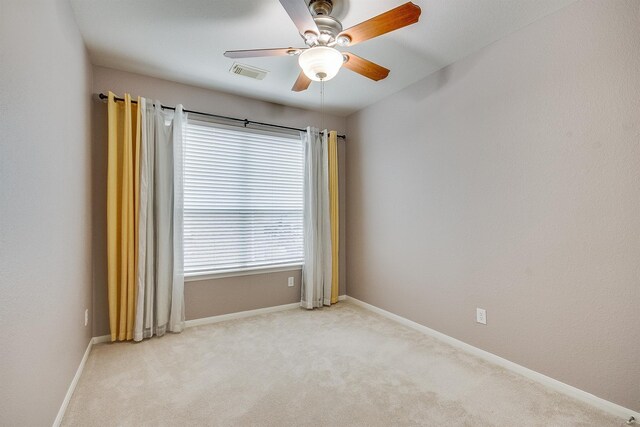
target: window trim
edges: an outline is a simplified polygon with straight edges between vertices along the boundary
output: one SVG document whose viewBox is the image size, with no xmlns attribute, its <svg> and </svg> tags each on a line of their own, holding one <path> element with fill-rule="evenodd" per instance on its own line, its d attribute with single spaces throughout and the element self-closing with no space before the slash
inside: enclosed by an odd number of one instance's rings
<svg viewBox="0 0 640 427">
<path fill-rule="evenodd" d="M 276 265 L 262 266 L 250 268 L 245 268 L 228 270 L 216 272 L 201 272 L 185 274 L 184 279 L 185 282 L 191 282 L 207 280 L 212 280 L 231 277 L 237 277 L 273 273 L 291 271 L 301 271 L 304 265 L 303 263 L 297 263 L 293 264 L 288 264 Z"/>
<path fill-rule="evenodd" d="M 184 282 L 190 282 L 219 279 L 221 278 L 246 276 L 289 271 L 302 271 L 304 264 L 304 260 L 300 259 L 278 264 L 261 265 L 252 267 L 240 267 L 224 270 L 184 272 Z M 187 126 L 192 123 L 236 131 L 242 131 L 259 135 L 272 136 L 290 139 L 303 144 L 300 131 L 296 131 L 287 129 L 267 129 L 242 126 L 235 123 L 227 123 L 221 120 L 214 120 L 208 117 L 201 117 L 189 117 L 187 121 Z M 302 160 L 304 166 L 304 154 Z"/>
</svg>

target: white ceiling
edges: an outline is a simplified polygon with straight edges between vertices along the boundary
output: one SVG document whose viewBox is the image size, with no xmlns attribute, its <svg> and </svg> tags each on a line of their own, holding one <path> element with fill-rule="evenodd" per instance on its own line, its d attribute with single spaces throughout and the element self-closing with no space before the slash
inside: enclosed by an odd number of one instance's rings
<svg viewBox="0 0 640 427">
<path fill-rule="evenodd" d="M 266 78 L 260 81 L 228 73 L 234 61 L 223 56 L 224 50 L 304 46 L 295 26 L 277 0 L 71 0 L 80 29 L 94 64 L 251 97 L 282 104 L 314 109 L 320 109 L 320 89 L 318 83 L 313 83 L 307 92 L 295 93 L 290 90 L 299 72 L 296 57 L 250 58 L 237 61 L 270 71 Z M 387 79 L 375 82 L 343 68 L 333 80 L 325 83 L 325 103 L 327 110 L 339 115 L 348 115 L 393 93 L 509 34 L 571 3 L 576 0 L 414 0 L 422 9 L 421 22 L 346 49 L 392 70 Z M 401 4 L 407 0 L 335 0 L 334 16 L 342 21 L 344 29 Z"/>
</svg>

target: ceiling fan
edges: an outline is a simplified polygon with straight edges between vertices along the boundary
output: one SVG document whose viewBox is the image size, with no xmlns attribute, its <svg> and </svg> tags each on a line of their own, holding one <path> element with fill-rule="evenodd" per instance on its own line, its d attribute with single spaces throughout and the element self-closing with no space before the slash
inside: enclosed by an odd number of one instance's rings
<svg viewBox="0 0 640 427">
<path fill-rule="evenodd" d="M 298 92 L 306 90 L 312 81 L 327 81 L 334 77 L 343 66 L 357 73 L 376 81 L 386 78 L 390 70 L 351 53 L 338 51 L 336 47 L 348 47 L 418 22 L 421 12 L 420 7 L 411 2 L 406 3 L 361 23 L 344 30 L 340 21 L 332 16 L 333 0 L 311 0 L 307 7 L 307 0 L 279 0 L 282 5 L 296 26 L 307 47 L 301 48 L 281 48 L 225 51 L 224 56 L 231 58 L 241 58 L 275 56 L 299 56 L 298 61 L 302 70 L 291 90 Z"/>
</svg>

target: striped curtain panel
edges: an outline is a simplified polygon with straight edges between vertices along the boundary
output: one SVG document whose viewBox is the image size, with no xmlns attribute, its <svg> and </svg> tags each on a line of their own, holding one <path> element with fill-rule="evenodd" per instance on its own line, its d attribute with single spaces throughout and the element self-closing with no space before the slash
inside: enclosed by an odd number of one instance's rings
<svg viewBox="0 0 640 427">
<path fill-rule="evenodd" d="M 325 131 L 321 133 L 316 128 L 308 127 L 306 133 L 302 133 L 305 160 L 304 181 L 304 264 L 302 273 L 301 306 L 310 309 L 328 306 L 338 301 L 339 285 L 339 226 L 337 133 Z"/>
<path fill-rule="evenodd" d="M 338 303 L 339 291 L 339 207 L 338 152 L 337 131 L 329 131 L 328 150 L 328 173 L 329 201 L 332 257 L 331 304 Z"/>
<path fill-rule="evenodd" d="M 124 101 L 117 101 L 115 95 L 109 91 L 108 102 L 107 256 L 109 317 L 111 341 L 138 340 L 156 335 L 162 335 L 167 331 L 180 332 L 184 325 L 184 287 L 182 230 L 183 170 L 183 129 L 187 118 L 179 104 L 174 112 L 163 111 L 158 100 L 154 103 L 140 97 L 134 102 L 129 94 L 125 94 Z"/>
</svg>

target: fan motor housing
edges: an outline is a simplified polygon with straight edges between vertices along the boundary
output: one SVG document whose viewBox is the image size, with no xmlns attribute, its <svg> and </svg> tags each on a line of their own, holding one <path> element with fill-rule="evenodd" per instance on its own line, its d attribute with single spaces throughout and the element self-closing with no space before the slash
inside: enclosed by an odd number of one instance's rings
<svg viewBox="0 0 640 427">
<path fill-rule="evenodd" d="M 336 19 L 331 16 L 327 15 L 321 15 L 319 16 L 314 16 L 313 18 L 317 26 L 320 31 L 321 35 L 324 34 L 330 36 L 332 42 L 342 30 L 342 24 Z"/>
<path fill-rule="evenodd" d="M 342 24 L 335 18 L 330 15 L 333 9 L 333 0 L 311 0 L 309 4 L 309 9 L 320 32 L 318 40 L 319 44 L 324 45 L 334 42 L 337 36 L 342 30 Z"/>
</svg>

